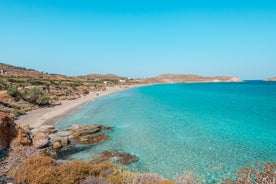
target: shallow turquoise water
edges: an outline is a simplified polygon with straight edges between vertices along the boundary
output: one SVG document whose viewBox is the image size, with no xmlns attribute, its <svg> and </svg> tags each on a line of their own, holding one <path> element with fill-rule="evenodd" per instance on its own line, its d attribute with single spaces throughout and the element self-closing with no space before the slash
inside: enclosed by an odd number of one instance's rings
<svg viewBox="0 0 276 184">
<path fill-rule="evenodd" d="M 71 159 L 80 159 L 89 160 L 93 154 L 105 150 L 112 150 L 125 151 L 139 156 L 140 161 L 129 166 L 132 169 L 136 169 L 140 171 L 148 171 L 161 174 L 166 177 L 173 178 L 187 170 L 191 170 L 204 178 L 207 183 L 217 182 L 222 178 L 233 175 L 235 168 L 240 168 L 257 161 L 276 161 L 276 83 L 255 81 L 240 83 L 200 83 L 157 85 L 130 89 L 125 91 L 101 98 L 89 104 L 57 124 L 59 128 L 67 128 L 74 124 L 100 124 L 113 126 L 114 130 L 110 134 L 111 140 L 70 156 Z"/>
</svg>

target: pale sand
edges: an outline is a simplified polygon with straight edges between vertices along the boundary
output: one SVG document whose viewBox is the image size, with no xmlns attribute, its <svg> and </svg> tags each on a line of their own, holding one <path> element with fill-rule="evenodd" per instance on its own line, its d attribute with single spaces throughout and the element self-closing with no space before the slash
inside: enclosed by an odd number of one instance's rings
<svg viewBox="0 0 276 184">
<path fill-rule="evenodd" d="M 83 97 L 76 99 L 72 100 L 68 100 L 62 101 L 62 104 L 54 107 L 45 108 L 41 108 L 29 112 L 25 115 L 19 117 L 15 122 L 19 125 L 27 124 L 31 127 L 36 128 L 44 124 L 56 125 L 59 121 L 69 115 L 73 112 L 77 110 L 84 105 L 89 103 L 97 98 L 108 95 L 109 94 L 121 91 L 129 88 L 138 87 L 138 85 L 131 85 L 133 86 L 125 87 L 121 87 L 117 86 L 113 87 L 107 87 L 107 91 L 101 91 L 91 92 L 87 95 Z"/>
</svg>

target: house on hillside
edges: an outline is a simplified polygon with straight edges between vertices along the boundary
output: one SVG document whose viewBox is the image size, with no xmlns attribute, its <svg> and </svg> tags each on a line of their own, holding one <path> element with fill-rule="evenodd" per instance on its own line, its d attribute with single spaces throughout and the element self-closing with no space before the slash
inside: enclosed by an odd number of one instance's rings
<svg viewBox="0 0 276 184">
<path fill-rule="evenodd" d="M 2 69 L 1 71 L 0 69 L 0 74 L 5 75 L 9 74 L 8 73 L 7 71 Z"/>
<path fill-rule="evenodd" d="M 122 79 L 118 81 L 121 83 L 125 83 L 127 81 Z"/>
</svg>

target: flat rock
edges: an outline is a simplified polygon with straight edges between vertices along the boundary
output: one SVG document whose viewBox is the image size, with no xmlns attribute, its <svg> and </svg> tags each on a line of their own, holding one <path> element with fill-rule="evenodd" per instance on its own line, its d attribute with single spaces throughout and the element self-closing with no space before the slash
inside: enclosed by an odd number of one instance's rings
<svg viewBox="0 0 276 184">
<path fill-rule="evenodd" d="M 71 129 L 70 130 L 70 131 L 74 138 L 75 137 L 83 136 L 95 133 L 100 132 L 102 127 L 99 125 L 72 125 Z"/>
<path fill-rule="evenodd" d="M 43 125 L 41 126 L 40 126 L 39 130 L 44 133 L 49 133 L 49 134 L 57 132 L 56 131 L 56 130 L 54 126 L 50 125 Z"/>
<path fill-rule="evenodd" d="M 55 135 L 59 137 L 67 137 L 71 136 L 71 135 L 70 131 L 59 131 L 53 134 L 54 135 Z"/>
</svg>

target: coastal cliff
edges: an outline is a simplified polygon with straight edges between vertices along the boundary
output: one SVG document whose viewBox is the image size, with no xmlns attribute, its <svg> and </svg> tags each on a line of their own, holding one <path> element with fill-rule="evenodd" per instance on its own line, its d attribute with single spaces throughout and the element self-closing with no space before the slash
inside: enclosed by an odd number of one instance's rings
<svg viewBox="0 0 276 184">
<path fill-rule="evenodd" d="M 16 125 L 14 122 L 14 121 L 13 117 L 7 114 L 0 112 L 0 149 L 8 147 L 11 141 L 17 136 L 17 132 Z"/>
</svg>

